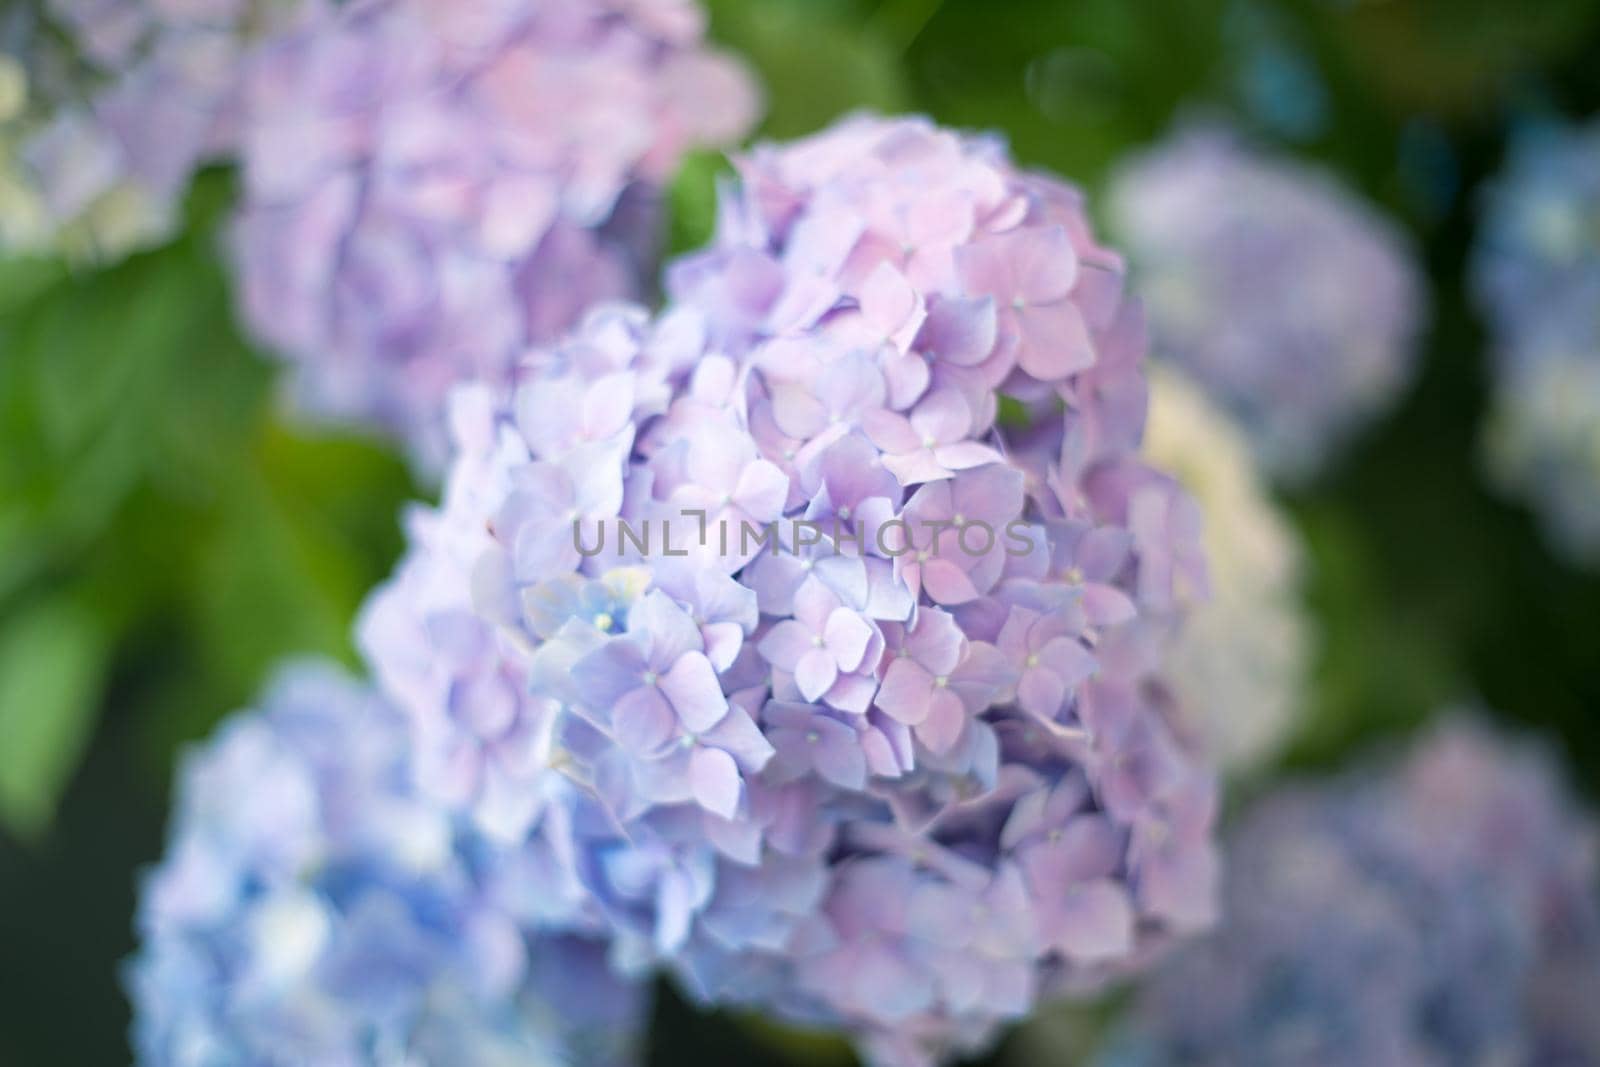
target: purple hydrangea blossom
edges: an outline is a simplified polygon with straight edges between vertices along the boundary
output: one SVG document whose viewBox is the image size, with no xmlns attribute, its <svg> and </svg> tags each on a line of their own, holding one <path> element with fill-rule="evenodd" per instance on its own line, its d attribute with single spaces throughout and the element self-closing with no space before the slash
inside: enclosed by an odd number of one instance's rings
<svg viewBox="0 0 1600 1067">
<path fill-rule="evenodd" d="M 1600 855 L 1594 822 L 1575 812 L 1549 759 L 1467 722 L 1438 727 L 1400 767 L 1358 770 L 1330 783 L 1284 787 L 1258 803 L 1232 831 L 1224 925 L 1214 937 L 1171 960 L 1154 978 L 1103 1062 L 1113 1066 L 1234 1065 L 1538 1063 L 1589 1063 L 1600 1057 L 1600 1027 L 1593 1013 L 1593 992 L 1600 987 Z"/>
<path fill-rule="evenodd" d="M 241 86 L 257 41 L 320 6 L 320 0 L 211 0 L 201 3 L 166 3 L 149 0 L 49 0 L 44 14 L 68 47 L 58 48 L 50 33 L 34 26 L 27 49 L 29 108 L 19 121 L 0 115 L 0 126 L 16 126 L 16 152 L 21 183 L 13 188 L 8 216 L 25 203 L 28 220 L 19 233 L 12 218 L 3 236 L 7 245 L 58 248 L 70 255 L 99 260 L 111 259 L 164 238 L 174 225 L 189 181 L 201 165 L 231 156 L 239 145 Z M 24 6 L 8 13 L 9 31 L 34 17 Z"/>
<path fill-rule="evenodd" d="M 1118 236 L 1125 241 L 1149 309 L 1156 353 L 1179 364 L 1248 434 L 1265 469 L 1280 479 L 1300 482 L 1311 476 L 1364 425 L 1393 405 L 1413 375 L 1424 311 L 1423 283 L 1400 231 L 1320 171 L 1257 153 L 1221 129 L 1180 130 L 1170 141 L 1132 160 L 1114 180 L 1112 205 Z"/>
<path fill-rule="evenodd" d="M 925 121 L 857 118 L 790 146 L 764 146 L 741 162 L 742 182 L 725 190 L 718 242 L 671 271 L 678 300 L 663 319 L 609 307 L 518 367 L 518 394 L 499 409 L 482 403 L 462 426 L 442 508 L 414 519 L 411 554 L 367 610 L 364 645 L 382 677 L 400 681 L 419 747 L 447 740 L 482 764 L 506 721 L 549 723 L 543 770 L 521 778 L 529 820 L 514 827 L 562 856 L 613 940 L 612 960 L 630 973 L 666 968 L 701 1002 L 739 1005 L 847 1033 L 880 1065 L 928 1064 L 981 1046 L 1043 998 L 1092 988 L 1139 967 L 1158 946 L 1211 921 L 1215 781 L 1183 737 L 1162 671 L 1168 640 L 1203 573 L 1191 503 L 1174 482 L 1138 459 L 1144 402 L 1138 305 L 1122 298 L 1118 258 L 1094 243 L 1077 194 L 1053 180 L 1016 171 L 997 142 L 943 132 Z M 552 461 L 603 508 L 562 510 L 572 553 L 553 566 L 551 509 L 526 503 Z M 521 680 L 516 711 L 482 722 L 471 703 L 484 678 Z M 427 645 L 458 610 L 475 616 L 470 655 L 429 655 Z M 928 459 L 906 464 L 881 431 L 899 420 L 934 438 Z M 995 426 L 1002 392 L 1037 410 L 1038 428 L 1008 440 Z M 461 806 L 478 819 L 486 813 L 469 777 Z M 584 406 L 600 390 L 617 406 Z"/>
<path fill-rule="evenodd" d="M 883 627 L 890 648 L 874 703 L 886 716 L 905 727 L 932 752 L 945 753 L 957 741 L 969 718 L 983 708 L 968 699 L 958 670 L 970 655 L 965 638 L 955 620 L 945 611 L 931 607 L 918 611 L 914 623 L 885 623 Z"/>
<path fill-rule="evenodd" d="M 330 8 L 266 44 L 249 77 L 243 138 L 244 200 L 234 240 L 246 318 L 257 334 L 297 364 L 302 394 L 321 413 L 378 421 L 436 463 L 442 458 L 444 396 L 454 383 L 473 379 L 508 387 L 512 368 L 530 344 L 552 341 L 597 300 L 643 295 L 654 267 L 661 187 L 688 149 L 737 140 L 753 121 L 757 96 L 741 66 L 702 45 L 703 17 L 689 0 L 644 5 L 610 0 L 520 3 L 359 0 Z"/>
<path fill-rule="evenodd" d="M 257 709 L 235 717 L 184 765 L 167 857 L 146 881 L 138 914 L 142 948 L 127 970 L 135 1012 L 134 1041 L 140 1063 L 198 1065 L 231 1063 L 408 1064 L 437 1061 L 475 1065 L 570 1062 L 625 1064 L 640 1021 L 641 999 L 607 973 L 600 943 L 571 933 L 535 935 L 516 883 L 486 843 L 458 832 L 447 812 L 411 791 L 404 722 L 368 690 L 329 667 L 307 664 L 287 670 Z"/>
<path fill-rule="evenodd" d="M 169 232 L 193 171 L 226 148 L 229 104 L 238 80 L 234 69 L 248 49 L 250 24 L 280 17 L 297 5 L 225 0 L 201 6 L 147 3 L 142 0 L 54 0 L 46 5 L 11 5 L 0 22 L 0 249 L 62 252 L 72 258 L 104 262 L 161 239 Z"/>
<path fill-rule="evenodd" d="M 459 453 L 438 510 L 418 508 L 407 519 L 413 552 L 391 581 L 370 599 L 358 627 L 361 645 L 382 689 L 409 718 L 416 736 L 416 773 L 425 789 L 442 801 L 471 812 L 478 829 L 500 840 L 520 841 L 536 824 L 557 782 L 548 775 L 556 704 L 528 698 L 524 646 L 552 636 L 571 617 L 582 617 L 599 630 L 620 629 L 631 597 L 616 583 L 578 581 L 571 512 L 552 517 L 534 510 L 524 525 L 543 530 L 538 540 L 519 539 L 525 561 L 558 555 L 567 561 L 567 581 L 545 582 L 524 600 L 478 600 L 474 594 L 494 578 L 490 565 L 515 566 L 496 553 L 492 523 L 521 522 L 520 513 L 507 507 L 528 497 L 528 472 L 557 470 L 573 450 L 625 456 L 636 423 L 656 411 L 669 375 L 682 373 L 697 336 L 698 315 L 668 315 L 653 324 L 642 311 L 603 306 L 592 313 L 574 343 L 546 350 L 540 388 L 560 395 L 568 381 L 607 380 L 638 357 L 650 372 L 630 375 L 632 404 L 610 438 L 573 444 L 553 422 L 531 416 L 535 405 L 523 403 L 516 419 L 497 418 L 495 392 L 486 386 L 463 387 L 452 397 L 450 419 Z M 499 624 L 526 616 L 529 631 L 521 635 Z"/>
<path fill-rule="evenodd" d="M 871 673 L 882 653 L 883 635 L 857 610 L 847 605 L 819 579 L 807 579 L 795 595 L 793 617 L 779 621 L 766 634 L 757 648 L 775 671 L 784 671 L 806 701 L 849 701 L 849 678 L 864 667 Z M 863 711 L 877 686 L 869 680 L 859 707 L 851 700 L 841 710 Z M 836 690 L 845 690 L 839 697 L 831 697 Z M 785 685 L 775 677 L 775 685 Z"/>
<path fill-rule="evenodd" d="M 1539 127 L 1524 130 L 1515 141 L 1506 173 L 1491 189 L 1480 246 L 1475 254 L 1474 281 L 1492 336 L 1494 396 L 1486 442 L 1490 465 L 1498 481 L 1529 499 L 1546 523 L 1553 541 L 1575 561 L 1600 562 L 1600 311 L 1600 138 L 1600 123 L 1577 128 Z"/>
<path fill-rule="evenodd" d="M 1166 366 L 1151 373 L 1151 404 L 1146 449 L 1151 461 L 1175 473 L 1205 511 L 1204 539 L 1213 595 L 1191 612 L 1170 658 L 1170 674 L 1184 712 L 1209 753 L 1224 770 L 1243 777 L 1269 764 L 1295 735 L 1304 709 L 1315 631 L 1302 600 L 1303 550 L 1287 515 L 1274 503 L 1242 432 L 1174 367 Z"/>
<path fill-rule="evenodd" d="M 177 193 L 198 164 L 238 147 L 240 70 L 258 36 L 286 25 L 316 6 L 316 0 L 209 0 L 199 3 L 165 3 L 148 0 L 49 0 L 50 12 L 67 27 L 85 59 L 107 79 L 106 91 L 95 101 L 94 110 L 117 137 L 135 171 L 154 184 Z"/>
</svg>

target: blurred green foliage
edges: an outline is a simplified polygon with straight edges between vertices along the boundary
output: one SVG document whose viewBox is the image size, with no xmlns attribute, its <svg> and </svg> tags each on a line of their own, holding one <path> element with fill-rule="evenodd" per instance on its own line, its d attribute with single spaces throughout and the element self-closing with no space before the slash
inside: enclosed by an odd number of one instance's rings
<svg viewBox="0 0 1600 1067">
<path fill-rule="evenodd" d="M 285 430 L 277 417 L 272 369 L 242 342 L 235 329 L 218 237 L 230 191 L 225 177 L 210 174 L 193 193 L 189 226 L 175 243 L 99 272 L 77 273 L 49 263 L 8 264 L 0 273 L 0 697 L 0 815 L 18 832 L 37 833 L 45 823 L 102 703 L 102 686 L 116 674 L 137 674 L 154 770 L 164 775 L 175 742 L 202 732 L 224 711 L 248 699 L 261 675 L 285 653 L 318 652 L 349 657 L 349 619 L 366 590 L 384 574 L 399 545 L 393 516 L 412 488 L 399 461 L 374 442 Z M 151 631 L 167 635 L 164 648 L 139 648 Z"/>
<path fill-rule="evenodd" d="M 74 767 L 92 728 L 109 650 L 109 636 L 99 614 L 71 593 L 38 598 L 9 619 L 0 635 L 0 735 L 6 742 L 0 749 L 0 815 L 19 833 L 35 835 L 51 815 L 51 805 Z"/>
<path fill-rule="evenodd" d="M 766 89 L 764 135 L 785 139 L 815 131 L 834 117 L 853 110 L 900 111 L 910 106 L 910 96 L 894 41 L 879 20 L 863 21 L 861 5 L 837 0 L 804 0 L 751 3 L 747 0 L 707 0 L 716 35 L 757 70 Z M 891 2 L 885 8 L 906 7 Z"/>
<path fill-rule="evenodd" d="M 1496 168 L 1515 117 L 1547 110 L 1579 118 L 1600 111 L 1600 0 L 708 0 L 714 36 L 752 62 L 767 86 L 766 137 L 796 137 L 854 108 L 925 111 L 944 123 L 1003 131 L 1022 162 L 1055 170 L 1097 192 L 1120 156 L 1159 137 L 1179 115 L 1219 114 L 1278 147 L 1324 162 L 1412 230 L 1433 281 L 1433 318 L 1424 373 L 1399 410 L 1321 481 L 1286 500 L 1313 560 L 1308 599 L 1322 636 L 1310 721 L 1290 764 L 1313 768 L 1408 729 L 1445 702 L 1474 700 L 1561 740 L 1586 786 L 1600 793 L 1600 578 L 1565 568 L 1546 551 L 1533 518 L 1483 487 L 1476 445 L 1484 398 L 1482 339 L 1461 283 L 1474 220 L 1473 187 Z M 113 963 L 129 950 L 134 867 L 155 858 L 175 747 L 249 699 L 274 661 L 294 652 L 350 656 L 349 623 L 365 592 L 388 572 L 401 545 L 396 513 L 417 491 L 400 460 L 378 442 L 285 419 L 278 401 L 281 374 L 238 335 L 221 252 L 231 183 L 211 173 L 195 189 L 185 230 L 170 245 L 93 273 L 46 261 L 0 262 L 0 941 L 0 1064 L 123 1062 L 127 1057 Z M 732 1020 L 700 1018 L 667 996 L 653 1034 L 652 1063 L 823 1062 L 813 1045 L 759 1042 Z M 727 161 L 710 153 L 691 159 L 671 191 L 671 246 L 679 252 L 705 241 L 714 223 L 714 186 Z M 1017 1045 L 1009 1062 L 1038 1063 L 1038 1046 Z"/>
</svg>

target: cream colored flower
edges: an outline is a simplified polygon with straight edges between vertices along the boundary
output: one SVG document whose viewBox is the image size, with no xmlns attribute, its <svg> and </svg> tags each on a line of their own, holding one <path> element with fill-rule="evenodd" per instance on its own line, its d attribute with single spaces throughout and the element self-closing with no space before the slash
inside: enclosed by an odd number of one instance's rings
<svg viewBox="0 0 1600 1067">
<path fill-rule="evenodd" d="M 1150 372 L 1152 398 L 1146 446 L 1150 462 L 1174 473 L 1197 500 L 1205 517 L 1204 541 L 1211 571 L 1211 599 L 1197 606 L 1181 636 L 1169 676 L 1197 734 L 1225 770 L 1240 774 L 1271 759 L 1290 738 L 1301 710 L 1312 636 L 1300 599 L 1303 559 L 1293 529 L 1271 498 L 1241 432 L 1188 381 L 1170 367 L 1155 366 Z"/>
</svg>

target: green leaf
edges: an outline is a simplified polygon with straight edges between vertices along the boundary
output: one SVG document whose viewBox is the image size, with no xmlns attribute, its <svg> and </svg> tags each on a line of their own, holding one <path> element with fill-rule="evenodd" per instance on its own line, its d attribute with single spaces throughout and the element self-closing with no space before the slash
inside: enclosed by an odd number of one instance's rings
<svg viewBox="0 0 1600 1067">
<path fill-rule="evenodd" d="M 109 635 L 95 613 L 70 594 L 56 594 L 30 604 L 0 624 L 0 818 L 16 835 L 33 837 L 45 828 L 52 818 L 58 800 L 90 736 L 106 670 L 110 644 Z"/>
<path fill-rule="evenodd" d="M 992 4 L 945 2 L 910 44 L 905 64 L 914 79 L 919 105 L 946 125 L 1003 132 L 1019 163 L 1047 168 L 1079 184 L 1096 182 L 1132 147 L 1157 136 L 1178 108 L 1193 106 L 1207 98 L 1220 57 L 1220 29 L 1227 0 L 1185 0 L 1163 3 L 1129 3 L 1125 0 L 1008 0 L 1003 17 Z"/>
<path fill-rule="evenodd" d="M 58 288 L 33 316 L 28 333 L 40 422 L 52 451 L 68 455 L 104 432 L 118 414 L 149 395 L 149 380 L 160 375 L 159 365 L 170 358 L 178 334 L 177 325 L 188 315 L 186 287 L 165 262 L 158 260 L 127 267 Z"/>
<path fill-rule="evenodd" d="M 670 214 L 669 254 L 675 256 L 707 245 L 712 238 L 715 225 L 718 180 L 732 171 L 726 156 L 715 152 L 695 152 L 685 159 L 668 191 Z"/>
<path fill-rule="evenodd" d="M 196 736 L 227 710 L 248 701 L 267 674 L 286 656 L 325 655 L 352 661 L 351 622 L 365 595 L 387 574 L 402 545 L 397 514 L 414 492 L 401 460 L 375 442 L 351 436 L 299 437 L 268 422 L 261 425 L 251 449 L 212 503 L 198 513 L 199 536 L 180 576 L 184 631 L 195 645 L 195 679 L 209 704 L 183 707 L 166 717 L 158 729 L 166 739 Z"/>
<path fill-rule="evenodd" d="M 251 473 L 242 471 L 243 479 L 224 502 L 220 522 L 193 565 L 195 630 L 213 671 L 235 683 L 251 688 L 276 659 L 294 653 L 347 654 L 346 628 L 350 620 L 352 597 L 344 560 L 316 530 L 296 521 L 296 515 Z"/>
<path fill-rule="evenodd" d="M 786 1062 L 804 1063 L 816 1067 L 844 1067 L 857 1061 L 848 1044 L 836 1034 L 821 1030 L 811 1030 L 779 1023 L 757 1015 L 740 1014 L 732 1016 L 763 1044 L 787 1054 Z"/>
<path fill-rule="evenodd" d="M 187 514 L 209 506 L 245 462 L 269 394 L 270 367 L 252 354 L 233 327 L 232 304 L 211 231 L 195 230 L 162 247 L 94 272 L 40 272 L 24 298 L 7 302 L 7 270 L 0 268 L 0 486 L 0 599 L 56 574 L 79 574 L 110 556 L 126 556 L 131 522 L 145 515 L 169 537 L 182 536 L 192 525 Z M 181 569 L 174 550 L 162 549 L 167 572 Z M 137 586 L 154 590 L 142 567 Z"/>
<path fill-rule="evenodd" d="M 764 82 L 767 116 L 762 131 L 770 137 L 789 138 L 817 131 L 839 115 L 861 108 L 894 113 L 908 109 L 910 98 L 898 50 L 883 33 L 855 25 L 838 11 L 813 0 L 787 0 L 758 4 L 743 0 L 717 0 L 710 4 L 713 36 L 753 64 Z"/>
<path fill-rule="evenodd" d="M 32 301 L 59 281 L 66 274 L 66 268 L 58 261 L 52 259 L 0 257 L 0 315 L 8 314 Z"/>
<path fill-rule="evenodd" d="M 1025 405 L 1015 397 L 1003 395 L 999 397 L 997 416 L 997 421 L 1003 428 L 1026 428 L 1031 421 L 1029 413 Z"/>
</svg>

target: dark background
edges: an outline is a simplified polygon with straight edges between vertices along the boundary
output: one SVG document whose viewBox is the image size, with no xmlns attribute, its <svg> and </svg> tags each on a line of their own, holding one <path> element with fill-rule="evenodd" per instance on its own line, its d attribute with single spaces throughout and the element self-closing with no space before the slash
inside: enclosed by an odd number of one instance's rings
<svg viewBox="0 0 1600 1067">
<path fill-rule="evenodd" d="M 1486 396 L 1482 330 L 1462 292 L 1482 180 L 1498 168 L 1509 132 L 1526 120 L 1600 113 L 1600 3 L 1595 0 L 1058 0 L 712 0 L 714 35 L 750 58 L 769 86 L 768 136 L 803 135 L 850 108 L 925 111 L 945 123 L 1004 131 L 1021 161 L 1054 169 L 1095 191 L 1120 154 L 1158 138 L 1178 115 L 1220 113 L 1273 147 L 1324 162 L 1409 228 L 1426 257 L 1433 303 L 1424 372 L 1401 405 L 1316 483 L 1286 499 L 1313 561 L 1308 601 L 1322 636 L 1309 721 L 1286 763 L 1295 768 L 1327 767 L 1353 749 L 1389 743 L 1447 703 L 1477 702 L 1563 746 L 1573 776 L 1592 797 L 1600 790 L 1600 577 L 1568 568 L 1549 553 L 1530 514 L 1484 487 L 1477 439 Z M 42 261 L 0 261 L 0 1067 L 125 1063 L 128 1014 L 116 970 L 130 950 L 136 872 L 158 856 L 174 752 L 249 699 L 274 660 L 296 651 L 350 656 L 347 625 L 363 594 L 386 574 L 401 546 L 395 514 L 419 489 L 380 443 L 295 427 L 282 417 L 271 368 L 237 336 L 217 249 L 231 178 L 215 171 L 196 185 L 186 229 L 172 244 L 98 273 Z M 652 1063 L 839 1062 L 839 1050 L 696 1015 L 666 996 L 652 1038 Z M 705 238 L 715 160 L 699 159 L 674 186 L 671 244 L 683 249 Z"/>
</svg>

